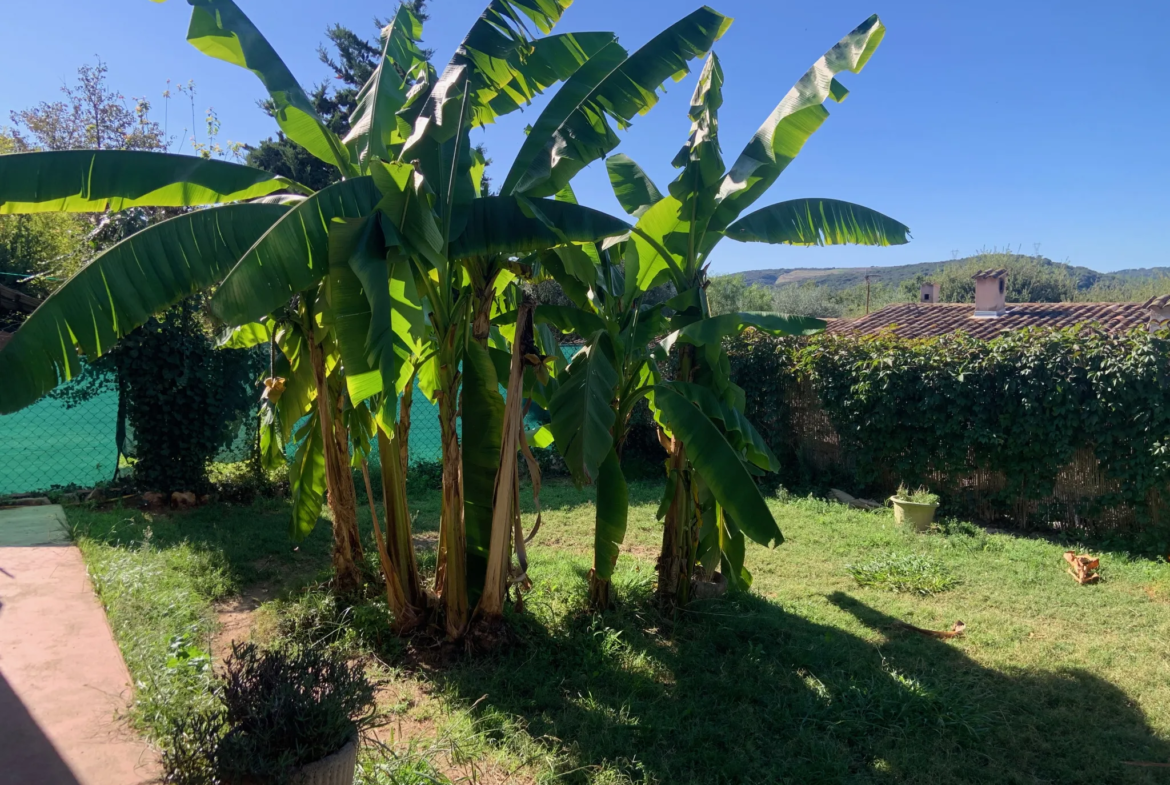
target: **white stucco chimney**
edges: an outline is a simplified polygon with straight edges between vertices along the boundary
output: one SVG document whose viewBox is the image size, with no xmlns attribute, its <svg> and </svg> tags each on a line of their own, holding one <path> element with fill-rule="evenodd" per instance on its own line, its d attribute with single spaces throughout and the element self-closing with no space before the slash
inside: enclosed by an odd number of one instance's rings
<svg viewBox="0 0 1170 785">
<path fill-rule="evenodd" d="M 1155 332 L 1167 325 L 1170 320 L 1170 295 L 1163 295 L 1163 296 L 1151 298 L 1145 302 L 1143 306 L 1147 311 L 1149 315 L 1149 319 L 1148 328 L 1150 332 Z"/>
<path fill-rule="evenodd" d="M 939 302 L 941 288 L 940 284 L 927 281 L 922 284 L 920 288 L 920 297 L 919 302 L 923 304 L 934 304 Z"/>
<path fill-rule="evenodd" d="M 1003 269 L 991 269 L 977 272 L 973 277 L 975 281 L 975 317 L 995 317 L 1002 316 L 1006 311 L 1006 285 L 1007 271 Z"/>
</svg>

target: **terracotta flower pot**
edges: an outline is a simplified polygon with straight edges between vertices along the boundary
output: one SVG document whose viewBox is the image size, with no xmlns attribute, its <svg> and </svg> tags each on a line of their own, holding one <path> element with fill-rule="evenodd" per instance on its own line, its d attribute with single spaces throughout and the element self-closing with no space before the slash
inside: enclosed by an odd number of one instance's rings
<svg viewBox="0 0 1170 785">
<path fill-rule="evenodd" d="M 357 740 L 353 739 L 340 750 L 320 760 L 305 765 L 295 772 L 290 780 L 293 785 L 352 785 L 355 776 L 358 748 Z"/>
<path fill-rule="evenodd" d="M 896 524 L 908 526 L 918 532 L 924 532 L 928 530 L 933 520 L 938 503 L 930 504 L 916 503 L 899 499 L 895 497 L 890 497 L 894 510 Z"/>
</svg>

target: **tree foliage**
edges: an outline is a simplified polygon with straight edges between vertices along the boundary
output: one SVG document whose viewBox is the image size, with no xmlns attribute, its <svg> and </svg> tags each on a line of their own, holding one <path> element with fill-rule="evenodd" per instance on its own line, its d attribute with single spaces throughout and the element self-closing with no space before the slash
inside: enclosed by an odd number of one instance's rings
<svg viewBox="0 0 1170 785">
<path fill-rule="evenodd" d="M 65 100 L 43 102 L 30 109 L 11 111 L 10 116 L 14 129 L 12 136 L 18 151 L 38 150 L 100 149 L 159 150 L 167 146 L 164 129 L 150 118 L 151 104 L 146 98 L 133 99 L 132 108 L 123 95 L 112 89 L 107 80 L 108 66 L 99 58 L 95 65 L 83 65 L 78 69 L 76 84 L 61 87 Z"/>
<path fill-rule="evenodd" d="M 706 292 L 711 315 L 717 315 L 742 311 L 774 311 L 774 294 L 770 287 L 746 284 L 742 275 L 730 275 L 711 278 Z M 804 315 L 818 316 L 829 315 L 812 313 L 806 314 L 800 312 Z"/>
<path fill-rule="evenodd" d="M 941 302 L 973 303 L 975 290 L 974 273 L 981 270 L 1002 268 L 1008 270 L 1006 297 L 1008 303 L 1047 303 L 1072 301 L 1076 296 L 1077 282 L 1068 269 L 1038 255 L 1030 256 L 992 250 L 982 251 L 963 264 L 948 265 L 933 281 L 941 285 Z M 917 300 L 917 286 L 913 284 L 913 299 Z"/>
<path fill-rule="evenodd" d="M 250 410 L 255 396 L 255 380 L 260 370 L 255 353 L 245 350 L 216 350 L 201 315 L 198 298 L 190 298 L 135 330 L 116 347 L 112 354 L 126 416 L 133 430 L 134 481 L 142 490 L 203 492 L 207 485 L 207 466 L 220 448 L 231 444 L 239 433 L 245 413 Z"/>
</svg>

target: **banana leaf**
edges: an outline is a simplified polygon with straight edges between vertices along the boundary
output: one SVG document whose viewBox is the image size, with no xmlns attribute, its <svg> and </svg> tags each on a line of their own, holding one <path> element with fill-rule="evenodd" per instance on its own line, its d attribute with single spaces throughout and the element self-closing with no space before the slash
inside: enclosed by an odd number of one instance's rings
<svg viewBox="0 0 1170 785">
<path fill-rule="evenodd" d="M 909 241 L 909 227 L 868 207 L 833 199 L 797 199 L 774 204 L 742 217 L 725 229 L 725 236 L 736 241 L 811 246 L 850 244 L 874 246 L 902 245 Z"/>
<path fill-rule="evenodd" d="M 568 202 L 540 199 L 529 199 L 507 196 L 493 196 L 473 200 L 461 211 L 465 214 L 455 222 L 464 226 L 461 234 L 451 243 L 450 258 L 459 258 L 502 253 L 517 254 L 544 249 L 570 242 L 592 242 L 627 232 L 630 227 L 624 221 L 602 212 Z"/>
<path fill-rule="evenodd" d="M 290 536 L 294 542 L 300 542 L 312 532 L 318 520 L 325 501 L 326 481 L 325 456 L 323 449 L 323 435 L 318 416 L 315 411 L 297 435 L 300 441 L 289 469 L 289 481 L 291 493 L 292 513 L 290 524 Z"/>
<path fill-rule="evenodd" d="M 422 23 L 404 3 L 399 8 L 393 20 L 380 34 L 383 44 L 381 56 L 377 66 L 357 96 L 357 104 L 350 118 L 351 130 L 342 141 L 357 152 L 358 162 L 363 173 L 367 170 L 371 159 L 389 157 L 388 152 L 394 145 L 399 126 L 396 114 L 406 104 L 410 85 L 408 80 L 420 76 L 420 72 L 428 67 L 425 55 L 418 45 L 422 32 Z M 406 139 L 398 139 L 399 145 Z"/>
<path fill-rule="evenodd" d="M 517 156 L 503 184 L 502 193 L 547 196 L 555 194 L 589 163 L 603 157 L 616 147 L 619 140 L 609 123 L 611 118 L 621 130 L 630 126 L 634 116 L 648 112 L 658 101 L 658 89 L 668 79 L 680 80 L 688 71 L 688 61 L 707 52 L 729 27 L 732 20 L 704 6 L 672 25 L 627 58 L 620 46 L 612 44 L 570 78 L 541 114 Z"/>
<path fill-rule="evenodd" d="M 615 196 L 625 211 L 635 217 L 640 217 L 655 204 L 662 199 L 663 195 L 649 177 L 637 163 L 623 153 L 618 153 L 606 158 L 606 166 L 610 182 Z"/>
<path fill-rule="evenodd" d="M 718 206 L 709 225 L 714 232 L 707 236 L 711 245 L 730 224 L 765 192 L 799 153 L 805 143 L 829 116 L 824 104 L 827 100 L 842 101 L 848 92 L 835 77 L 843 71 L 860 72 L 880 44 L 885 34 L 885 27 L 877 16 L 873 15 L 842 39 L 814 64 L 785 96 L 754 135 L 723 179 L 717 195 Z"/>
<path fill-rule="evenodd" d="M 312 102 L 278 54 L 251 21 L 232 0 L 187 0 L 193 7 L 187 38 L 193 46 L 209 56 L 252 71 L 265 86 L 271 99 L 276 121 L 286 136 L 323 161 L 335 165 L 342 172 L 349 175 L 356 174 L 356 169 L 351 168 L 350 157 L 345 145 L 317 114 Z"/>
<path fill-rule="evenodd" d="M 710 489 L 713 496 L 742 528 L 743 532 L 755 542 L 766 545 L 783 543 L 783 537 L 767 505 L 740 457 L 727 439 L 698 406 L 668 385 L 658 385 L 653 388 L 655 408 L 676 438 L 683 442 L 688 460 Z"/>
<path fill-rule="evenodd" d="M 381 197 L 371 178 L 367 176 L 342 181 L 320 191 L 293 208 L 252 246 L 228 274 L 212 298 L 211 311 L 226 324 L 237 325 L 257 320 L 287 302 L 293 295 L 310 287 L 328 273 L 329 229 L 334 218 L 356 218 L 371 214 Z"/>
<path fill-rule="evenodd" d="M 469 605 L 474 606 L 484 585 L 490 548 L 493 502 L 496 473 L 501 459 L 500 450 L 505 401 L 499 391 L 499 377 L 486 349 L 473 341 L 469 341 L 464 352 L 462 395 L 462 439 L 464 514 L 467 546 L 467 565 Z"/>
<path fill-rule="evenodd" d="M 616 451 L 612 448 L 598 469 L 594 543 L 594 569 L 598 579 L 611 581 L 627 528 L 629 500 L 628 487 Z"/>
<path fill-rule="evenodd" d="M 287 190 L 308 194 L 310 190 L 288 179 L 254 168 L 226 161 L 158 152 L 111 150 L 66 150 L 0 155 L 0 214 L 48 212 L 92 212 L 119 211 L 134 207 L 181 207 L 220 204 L 257 198 Z"/>
<path fill-rule="evenodd" d="M 110 350 L 120 338 L 173 304 L 218 282 L 265 231 L 289 212 L 286 206 L 270 204 L 239 204 L 191 212 L 148 227 L 106 250 L 59 288 L 27 319 L 0 354 L 0 413 L 10 413 L 31 404 L 62 381 L 68 381 L 80 371 L 77 348 L 92 360 Z"/>
<path fill-rule="evenodd" d="M 578 485 L 591 484 L 598 475 L 600 465 L 613 447 L 612 431 L 616 418 L 611 403 L 619 377 L 605 353 L 593 345 L 577 354 L 570 365 L 567 374 L 550 401 L 549 413 L 551 417 L 550 427 L 557 447 Z"/>
<path fill-rule="evenodd" d="M 724 314 L 699 320 L 673 332 L 664 339 L 663 343 L 668 352 L 676 341 L 700 346 L 719 342 L 726 337 L 738 334 L 749 327 L 775 335 L 813 335 L 823 331 L 826 323 L 821 320 L 811 317 L 766 313 L 743 312 Z"/>
</svg>

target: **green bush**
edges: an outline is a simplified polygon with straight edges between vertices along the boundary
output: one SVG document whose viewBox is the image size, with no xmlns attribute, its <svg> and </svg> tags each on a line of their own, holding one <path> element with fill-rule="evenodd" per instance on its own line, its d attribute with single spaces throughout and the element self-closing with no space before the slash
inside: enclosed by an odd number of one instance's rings
<svg viewBox="0 0 1170 785">
<path fill-rule="evenodd" d="M 370 723 L 375 707 L 375 690 L 359 665 L 348 663 L 343 655 L 323 648 L 309 647 L 263 650 L 252 644 L 235 644 L 214 684 L 215 705 L 195 712 L 173 727 L 162 757 L 167 781 L 187 785 L 210 785 L 221 782 L 287 783 L 296 769 L 337 752 Z"/>
<path fill-rule="evenodd" d="M 120 389 L 120 413 L 133 429 L 134 482 L 141 490 L 203 492 L 208 489 L 208 466 L 217 452 L 233 442 L 247 416 L 252 415 L 260 366 L 255 353 L 247 350 L 215 349 L 200 311 L 200 295 L 184 301 L 128 334 L 111 353 Z M 121 422 L 117 438 L 120 449 L 127 453 Z"/>
</svg>

